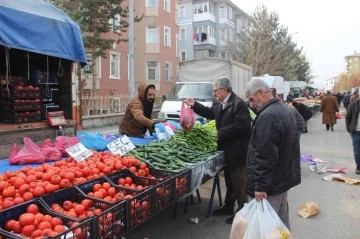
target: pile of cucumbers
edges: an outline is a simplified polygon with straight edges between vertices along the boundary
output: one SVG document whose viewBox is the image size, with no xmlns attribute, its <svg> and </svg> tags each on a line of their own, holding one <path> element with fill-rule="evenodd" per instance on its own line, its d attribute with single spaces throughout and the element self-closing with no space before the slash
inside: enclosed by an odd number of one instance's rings
<svg viewBox="0 0 360 239">
<path fill-rule="evenodd" d="M 144 145 L 135 145 L 137 146 L 134 150 L 130 151 L 131 155 L 135 156 L 139 161 L 151 163 L 155 168 L 166 170 L 179 171 L 187 168 L 194 164 L 201 162 L 206 160 L 214 154 L 210 153 L 206 153 L 190 148 L 187 144 L 183 142 L 165 141 L 157 141 Z"/>
</svg>

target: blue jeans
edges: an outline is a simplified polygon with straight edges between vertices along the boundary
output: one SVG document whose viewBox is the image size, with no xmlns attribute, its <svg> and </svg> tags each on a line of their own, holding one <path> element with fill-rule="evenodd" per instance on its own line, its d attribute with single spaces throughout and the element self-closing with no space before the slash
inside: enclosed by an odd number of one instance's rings
<svg viewBox="0 0 360 239">
<path fill-rule="evenodd" d="M 360 167 L 360 131 L 356 131 L 353 135 L 352 133 L 351 136 L 353 144 L 353 150 L 356 164 L 359 169 Z"/>
</svg>

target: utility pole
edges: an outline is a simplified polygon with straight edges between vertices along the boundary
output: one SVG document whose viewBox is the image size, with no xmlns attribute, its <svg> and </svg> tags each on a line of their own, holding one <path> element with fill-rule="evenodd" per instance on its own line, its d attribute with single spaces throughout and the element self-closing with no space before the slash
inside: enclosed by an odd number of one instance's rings
<svg viewBox="0 0 360 239">
<path fill-rule="evenodd" d="M 128 61 L 129 67 L 129 98 L 130 100 L 134 97 L 135 91 L 134 87 L 135 89 L 134 83 L 135 85 L 134 76 L 134 56 L 135 58 L 134 51 L 134 0 L 129 0 L 129 59 L 128 57 L 129 63 Z"/>
</svg>

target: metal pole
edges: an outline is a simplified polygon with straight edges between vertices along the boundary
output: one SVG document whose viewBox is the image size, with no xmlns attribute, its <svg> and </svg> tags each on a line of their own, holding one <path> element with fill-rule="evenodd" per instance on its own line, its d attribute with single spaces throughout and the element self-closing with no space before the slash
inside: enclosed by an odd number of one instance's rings
<svg viewBox="0 0 360 239">
<path fill-rule="evenodd" d="M 134 86 L 134 56 L 135 58 L 134 51 L 134 2 L 133 0 L 129 0 L 129 99 L 131 99 L 133 98 L 135 93 Z"/>
</svg>

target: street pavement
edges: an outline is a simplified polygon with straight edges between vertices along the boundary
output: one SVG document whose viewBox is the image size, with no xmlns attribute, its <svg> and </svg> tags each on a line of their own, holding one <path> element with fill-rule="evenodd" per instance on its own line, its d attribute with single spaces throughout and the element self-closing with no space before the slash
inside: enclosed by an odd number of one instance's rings
<svg viewBox="0 0 360 239">
<path fill-rule="evenodd" d="M 301 163 L 302 171 L 302 183 L 288 193 L 291 227 L 294 239 L 355 239 L 360 238 L 360 185 L 347 185 L 343 182 L 321 180 L 325 176 L 331 173 L 319 174 L 309 171 L 309 166 L 305 163 Z M 225 223 L 226 216 L 206 218 L 207 209 L 213 181 L 211 180 L 200 187 L 202 203 L 198 203 L 195 196 L 195 203 L 189 205 L 187 214 L 184 214 L 184 202 L 179 203 L 176 220 L 172 218 L 174 206 L 170 207 L 141 225 L 130 233 L 124 236 L 127 239 L 185 239 L 189 238 L 202 239 L 228 239 L 232 226 Z M 317 113 L 308 123 L 309 133 L 301 135 L 301 155 L 310 155 L 327 161 L 326 167 L 347 167 L 349 171 L 347 177 L 360 179 L 360 175 L 355 174 L 355 165 L 353 156 L 351 139 L 345 128 L 345 122 L 344 117 L 339 120 L 333 131 L 326 131 L 325 126 L 321 124 L 321 114 Z M 311 218 L 305 219 L 300 217 L 297 213 L 297 209 L 305 202 L 315 202 L 320 204 L 320 212 Z M 96 128 L 94 132 L 116 133 L 117 125 L 103 128 Z M 221 174 L 221 190 L 224 198 L 225 192 L 224 179 Z M 194 224 L 188 221 L 193 217 L 198 217 L 200 223 Z M 219 208 L 219 201 L 216 193 L 213 208 Z"/>
</svg>

